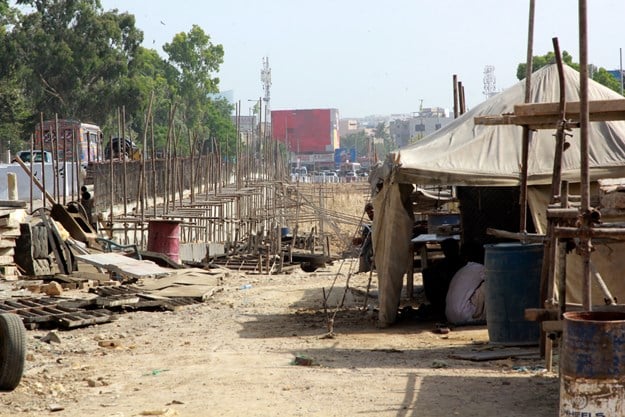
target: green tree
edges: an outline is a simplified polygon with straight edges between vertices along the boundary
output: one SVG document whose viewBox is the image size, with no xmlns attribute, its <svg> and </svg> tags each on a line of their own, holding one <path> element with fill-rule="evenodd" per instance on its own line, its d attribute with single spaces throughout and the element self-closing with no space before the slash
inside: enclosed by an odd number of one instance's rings
<svg viewBox="0 0 625 417">
<path fill-rule="evenodd" d="M 546 54 L 542 56 L 534 56 L 532 59 L 532 72 L 534 72 L 542 67 L 556 63 L 555 54 L 551 51 Z M 562 51 L 562 59 L 563 63 L 572 67 L 575 69 L 579 69 L 579 65 L 573 63 L 571 55 L 566 51 Z M 525 78 L 527 65 L 526 63 L 520 63 L 517 67 L 517 79 L 521 80 Z"/>
<path fill-rule="evenodd" d="M 55 114 L 65 118 L 78 118 L 95 122 L 101 125 L 105 123 L 109 112 L 114 112 L 116 105 L 124 98 L 124 88 L 129 86 L 123 81 L 128 73 L 128 64 L 132 59 L 143 38 L 142 32 L 135 27 L 135 20 L 133 15 L 116 11 L 102 12 L 99 0 L 20 0 L 19 4 L 31 6 L 34 11 L 23 16 L 13 30 L 11 36 L 17 47 L 17 57 L 27 70 L 24 71 L 24 86 L 28 91 L 34 107 L 49 117 Z M 131 113 L 135 102 L 126 102 Z"/>
<path fill-rule="evenodd" d="M 606 69 L 589 64 L 589 68 L 590 78 L 599 83 L 615 91 L 620 93 L 621 90 L 620 81 L 613 77 Z M 534 56 L 532 63 L 532 72 L 533 72 L 545 66 L 556 63 L 555 55 L 554 52 L 549 52 L 542 56 Z M 574 63 L 571 55 L 566 51 L 562 51 L 562 62 L 578 71 L 580 67 L 579 63 Z M 517 67 L 517 79 L 521 80 L 525 78 L 527 63 L 520 63 Z"/>
<path fill-rule="evenodd" d="M 360 130 L 360 131 L 343 136 L 340 139 L 340 147 L 347 149 L 356 149 L 357 156 L 364 156 L 368 155 L 369 149 L 370 144 L 372 139 L 364 130 Z"/>
<path fill-rule="evenodd" d="M 621 86 L 620 81 L 611 74 L 604 68 L 600 68 L 596 69 L 592 72 L 592 79 L 605 86 L 619 93 L 621 92 Z"/>
<path fill-rule="evenodd" d="M 25 124 L 31 113 L 28 100 L 21 83 L 23 67 L 15 52 L 15 44 L 11 38 L 8 28 L 12 27 L 20 16 L 17 9 L 10 7 L 7 0 L 0 0 L 0 150 L 3 154 L 7 150 L 15 151 L 23 147 L 22 140 L 26 139 L 22 133 Z"/>
<path fill-rule="evenodd" d="M 376 145 L 375 147 L 378 158 L 382 159 L 396 147 L 394 142 L 391 137 L 388 127 L 385 122 L 381 122 L 376 126 L 374 136 L 378 141 L 376 142 L 382 141 L 381 146 Z"/>
<path fill-rule="evenodd" d="M 177 71 L 172 75 L 176 78 L 172 81 L 177 87 L 177 94 L 185 108 L 184 112 L 189 128 L 195 128 L 210 105 L 210 94 L 218 93 L 219 78 L 212 75 L 219 71 L 219 67 L 223 62 L 223 45 L 213 45 L 209 37 L 198 25 L 194 25 L 188 33 L 176 33 L 171 43 L 164 44 L 163 49 L 168 55 L 168 61 Z"/>
<path fill-rule="evenodd" d="M 179 33 L 175 35 L 171 43 L 164 44 L 163 49 L 168 55 L 167 62 L 173 70 L 168 72 L 168 80 L 174 91 L 176 99 L 181 108 L 182 120 L 188 129 L 198 133 L 199 137 L 218 143 L 223 154 L 233 155 L 236 148 L 236 130 L 230 118 L 233 108 L 227 101 L 210 99 L 218 91 L 219 79 L 216 75 L 223 60 L 224 53 L 223 46 L 213 44 L 209 36 L 198 25 L 193 25 L 188 33 Z"/>
<path fill-rule="evenodd" d="M 130 112 L 130 116 L 127 120 L 131 130 L 138 138 L 143 138 L 150 98 L 154 93 L 154 99 L 152 107 L 152 112 L 155 128 L 155 143 L 158 148 L 163 149 L 166 142 L 167 127 L 169 123 L 169 110 L 172 103 L 175 99 L 176 86 L 169 84 L 170 75 L 176 71 L 155 50 L 138 47 L 133 60 L 128 63 L 128 76 L 120 81 L 119 92 L 115 104 L 115 109 L 132 102 L 132 107 L 125 107 Z M 112 127 L 107 134 L 117 135 L 117 114 L 110 114 L 107 125 Z"/>
<path fill-rule="evenodd" d="M 236 149 L 236 134 L 230 118 L 232 107 L 226 101 L 209 99 L 211 94 L 218 92 L 219 79 L 216 75 L 223 60 L 223 46 L 210 43 L 210 37 L 197 25 L 188 32 L 176 35 L 164 48 L 169 57 L 165 60 L 154 50 L 140 46 L 144 35 L 135 25 L 135 16 L 115 10 L 103 11 L 99 0 L 16 0 L 17 7 L 11 7 L 9 0 L 0 0 L 0 137 L 19 136 L 27 138 L 39 119 L 39 111 L 47 117 L 73 118 L 96 123 L 102 127 L 107 138 L 118 135 L 118 109 L 124 108 L 126 135 L 140 143 L 146 132 L 148 107 L 151 100 L 156 145 L 163 150 L 166 141 L 172 106 L 176 107 L 174 125 L 177 136 L 179 132 L 201 138 L 215 138 L 219 141 L 231 140 L 230 149 Z M 178 139 L 178 156 L 187 150 L 189 141 Z"/>
<path fill-rule="evenodd" d="M 202 124 L 202 132 L 204 137 L 218 139 L 222 146 L 231 150 L 236 148 L 236 128 L 232 122 L 230 116 L 232 112 L 232 105 L 228 103 L 226 99 L 210 100 Z"/>
</svg>

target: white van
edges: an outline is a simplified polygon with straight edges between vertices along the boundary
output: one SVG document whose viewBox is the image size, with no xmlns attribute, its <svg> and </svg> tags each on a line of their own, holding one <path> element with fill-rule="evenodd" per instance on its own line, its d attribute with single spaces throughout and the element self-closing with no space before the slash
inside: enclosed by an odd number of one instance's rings
<svg viewBox="0 0 625 417">
<path fill-rule="evenodd" d="M 25 163 L 31 163 L 31 152 L 32 151 L 28 150 L 17 151 L 16 155 Z M 34 156 L 33 163 L 42 163 L 42 153 L 39 149 L 32 152 Z M 44 159 L 43 163 L 52 163 L 52 153 L 48 151 L 44 151 L 43 154 Z"/>
</svg>

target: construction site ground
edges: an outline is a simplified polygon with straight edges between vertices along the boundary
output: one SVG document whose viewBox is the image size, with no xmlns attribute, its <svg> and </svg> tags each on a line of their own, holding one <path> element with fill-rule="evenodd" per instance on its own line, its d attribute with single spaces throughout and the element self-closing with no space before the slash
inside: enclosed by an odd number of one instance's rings
<svg viewBox="0 0 625 417">
<path fill-rule="evenodd" d="M 505 357 L 506 349 L 488 344 L 487 326 L 452 328 L 448 334 L 437 334 L 434 322 L 403 321 L 390 328 L 377 329 L 375 319 L 377 280 L 373 273 L 371 293 L 364 308 L 369 273 L 349 274 L 356 270 L 356 260 L 338 261 L 310 274 L 297 269 L 283 275 L 256 275 L 232 274 L 207 301 L 164 312 L 137 311 L 118 315 L 113 322 L 66 331 L 54 330 L 59 339 L 49 338 L 49 330 L 27 330 L 27 362 L 22 382 L 14 391 L 0 393 L 0 416 L 188 416 L 450 416 L 548 416 L 557 414 L 559 383 L 557 373 L 544 371 L 544 361 L 534 354 Z M 473 361 L 462 356 L 499 354 L 500 359 Z M 333 317 L 333 334 L 328 334 L 328 322 Z M 415 287 L 419 298 L 420 282 L 417 273 Z"/>
</svg>

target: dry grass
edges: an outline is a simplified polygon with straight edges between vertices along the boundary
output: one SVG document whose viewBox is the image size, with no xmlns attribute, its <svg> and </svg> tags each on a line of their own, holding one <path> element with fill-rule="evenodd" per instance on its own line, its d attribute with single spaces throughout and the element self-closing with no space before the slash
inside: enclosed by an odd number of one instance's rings
<svg viewBox="0 0 625 417">
<path fill-rule="evenodd" d="M 342 254 L 351 250 L 350 244 L 352 237 L 359 233 L 360 225 L 363 220 L 364 206 L 370 199 L 368 182 L 356 182 L 354 183 L 299 184 L 298 189 L 302 196 L 304 203 L 301 207 L 299 229 L 308 231 L 317 226 L 320 231 L 321 219 L 324 223 L 323 231 L 329 238 L 331 255 Z"/>
</svg>

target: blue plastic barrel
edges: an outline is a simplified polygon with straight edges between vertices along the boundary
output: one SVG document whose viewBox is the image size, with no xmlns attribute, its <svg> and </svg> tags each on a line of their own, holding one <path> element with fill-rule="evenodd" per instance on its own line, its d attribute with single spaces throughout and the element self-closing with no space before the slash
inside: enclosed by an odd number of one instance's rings
<svg viewBox="0 0 625 417">
<path fill-rule="evenodd" d="M 564 322 L 560 366 L 561 381 L 560 394 L 560 416 L 622 416 L 625 409 L 625 312 L 569 312 L 564 314 Z"/>
<path fill-rule="evenodd" d="M 495 344 L 514 345 L 530 345 L 538 343 L 540 335 L 539 322 L 525 321 L 524 314 L 526 308 L 538 308 L 540 304 L 540 282 L 543 254 L 543 244 L 500 243 L 502 244 L 485 245 L 485 274 L 487 325 L 490 342 Z"/>
</svg>

